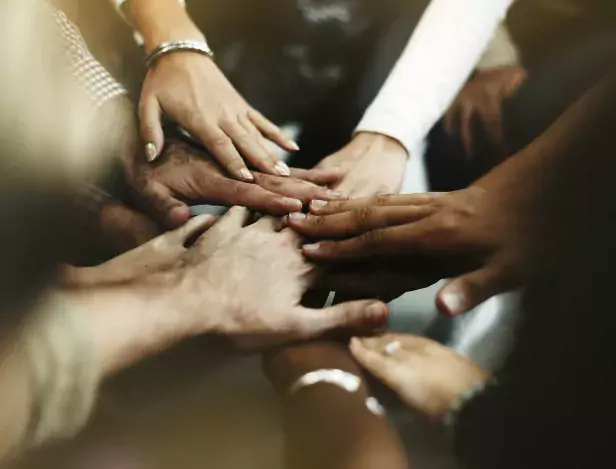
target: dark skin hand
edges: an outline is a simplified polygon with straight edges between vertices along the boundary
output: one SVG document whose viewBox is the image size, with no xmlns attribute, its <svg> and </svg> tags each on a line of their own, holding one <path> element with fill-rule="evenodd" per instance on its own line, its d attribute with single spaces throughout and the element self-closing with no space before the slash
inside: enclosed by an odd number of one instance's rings
<svg viewBox="0 0 616 469">
<path fill-rule="evenodd" d="M 502 106 L 504 101 L 513 94 L 525 80 L 527 75 L 524 69 L 517 67 L 503 67 L 479 71 L 462 90 L 450 107 L 445 116 L 445 130 L 451 136 L 454 132 L 457 123 L 467 157 L 471 155 L 473 147 L 472 134 L 473 123 L 478 121 L 482 123 L 491 142 L 500 147 L 503 143 L 503 137 Z"/>
<path fill-rule="evenodd" d="M 346 199 L 345 194 L 339 191 L 330 190 L 319 185 L 335 184 L 342 176 L 342 172 L 337 168 L 308 170 L 291 169 L 291 177 L 276 176 L 253 171 L 255 183 L 238 181 L 230 178 L 216 161 L 203 151 L 182 141 L 174 140 L 168 145 L 161 156 L 153 163 L 147 163 L 145 158 L 137 158 L 125 168 L 127 179 L 133 191 L 137 204 L 150 213 L 158 222 L 169 228 L 175 228 L 186 222 L 190 216 L 188 204 L 208 204 L 230 206 L 245 206 L 252 210 L 280 215 L 301 210 L 303 205 L 314 199 L 335 200 Z"/>
<path fill-rule="evenodd" d="M 284 420 L 287 437 L 286 448 L 286 466 L 292 469 L 310 469 L 315 468 L 330 469 L 405 469 L 409 466 L 402 443 L 386 418 L 374 416 L 366 409 L 365 400 L 370 394 L 364 382 L 357 392 L 351 393 L 328 384 L 314 385 L 301 390 L 291 396 L 287 392 L 298 378 L 306 373 L 319 369 L 341 369 L 362 378 L 361 370 L 349 353 L 345 344 L 333 342 L 318 342 L 301 344 L 280 349 L 265 356 L 263 362 L 264 371 L 271 383 L 284 400 Z"/>
<path fill-rule="evenodd" d="M 325 205 L 311 204 L 313 214 L 303 217 L 295 213 L 289 216 L 289 225 L 306 237 L 329 240 L 303 246 L 305 255 L 316 262 L 332 264 L 338 272 L 349 262 L 367 261 L 379 267 L 375 271 L 368 268 L 357 270 L 347 269 L 349 273 L 338 277 L 338 284 L 360 282 L 359 287 L 369 288 L 367 282 L 374 282 L 372 288 L 386 289 L 377 296 L 390 295 L 428 286 L 442 278 L 464 274 L 444 287 L 436 298 L 439 308 L 448 315 L 466 311 L 491 296 L 515 286 L 515 270 L 511 270 L 510 254 L 505 247 L 509 220 L 492 209 L 493 198 L 481 187 L 472 187 L 458 192 L 408 195 L 386 195 Z M 452 289 L 463 290 L 464 294 L 451 295 Z M 362 284 L 360 279 L 363 272 L 368 273 Z"/>
<path fill-rule="evenodd" d="M 452 315 L 466 312 L 492 296 L 522 286 L 529 252 L 526 237 L 532 215 L 542 200 L 544 177 L 553 169 L 553 162 L 575 148 L 577 136 L 596 106 L 600 105 L 605 83 L 601 82 L 564 113 L 548 130 L 520 152 L 515 154 L 467 189 L 450 193 L 381 196 L 337 202 L 312 201 L 310 215 L 292 214 L 286 219 L 289 225 L 305 237 L 325 240 L 303 247 L 304 255 L 314 261 L 336 267 L 349 262 L 370 261 L 385 266 L 393 260 L 414 256 L 437 259 L 443 268 L 442 277 L 455 276 L 437 294 L 437 305 L 442 312 Z"/>
</svg>

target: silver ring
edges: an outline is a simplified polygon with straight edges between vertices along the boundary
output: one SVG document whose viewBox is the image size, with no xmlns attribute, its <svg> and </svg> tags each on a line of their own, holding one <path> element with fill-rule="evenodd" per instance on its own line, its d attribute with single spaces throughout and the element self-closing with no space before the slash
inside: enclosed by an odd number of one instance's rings
<svg viewBox="0 0 616 469">
<path fill-rule="evenodd" d="M 395 341 L 390 342 L 385 346 L 383 350 L 383 354 L 386 356 L 392 356 L 395 352 L 401 348 L 401 344 L 399 341 L 395 340 Z"/>
</svg>

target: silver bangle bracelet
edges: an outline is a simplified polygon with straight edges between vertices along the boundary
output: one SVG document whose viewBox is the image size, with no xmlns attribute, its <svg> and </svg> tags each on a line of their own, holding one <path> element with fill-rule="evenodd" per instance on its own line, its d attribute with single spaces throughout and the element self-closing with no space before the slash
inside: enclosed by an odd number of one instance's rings
<svg viewBox="0 0 616 469">
<path fill-rule="evenodd" d="M 206 41 L 186 40 L 180 41 L 171 41 L 162 43 L 153 49 L 147 56 L 145 60 L 145 64 L 147 68 L 151 67 L 161 56 L 174 52 L 181 51 L 197 52 L 208 57 L 213 58 L 214 54 L 207 43 Z"/>
<path fill-rule="evenodd" d="M 303 388 L 323 383 L 333 385 L 350 393 L 354 393 L 358 391 L 361 385 L 361 379 L 357 376 L 351 373 L 337 369 L 319 369 L 302 375 L 290 388 L 289 394 L 293 395 Z M 386 414 L 385 410 L 375 397 L 368 397 L 365 401 L 365 407 L 370 413 L 378 417 L 382 417 Z"/>
</svg>

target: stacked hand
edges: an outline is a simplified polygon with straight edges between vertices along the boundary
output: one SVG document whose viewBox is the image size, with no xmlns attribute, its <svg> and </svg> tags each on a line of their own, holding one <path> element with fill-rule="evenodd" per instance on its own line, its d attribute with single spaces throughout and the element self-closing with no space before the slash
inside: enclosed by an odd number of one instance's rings
<svg viewBox="0 0 616 469">
<path fill-rule="evenodd" d="M 460 397 L 463 393 L 478 383 L 485 382 L 489 376 L 471 360 L 461 356 L 451 349 L 432 340 L 413 335 L 393 334 L 389 333 L 379 337 L 356 339 L 351 340 L 350 350 L 359 363 L 384 383 L 394 390 L 409 407 L 434 419 L 440 419 Z"/>
<path fill-rule="evenodd" d="M 192 146 L 180 141 L 172 141 L 157 161 L 150 164 L 141 159 L 135 159 L 125 167 L 127 179 L 132 188 L 138 203 L 158 221 L 169 228 L 175 228 L 186 222 L 190 216 L 187 203 L 224 205 L 228 206 L 239 205 L 255 210 L 270 213 L 283 214 L 299 210 L 312 199 L 336 200 L 346 198 L 345 194 L 339 191 L 326 189 L 320 185 L 333 184 L 339 181 L 342 175 L 340 170 L 335 168 L 307 170 L 296 169 L 290 170 L 292 177 L 284 177 L 254 172 L 255 183 L 238 181 L 228 177 L 222 167 L 208 154 Z"/>
<path fill-rule="evenodd" d="M 195 335 L 211 332 L 235 336 L 242 335 L 278 335 L 290 340 L 308 338 L 334 328 L 348 326 L 378 326 L 387 319 L 387 306 L 377 301 L 360 301 L 341 304 L 321 310 L 304 308 L 300 304 L 303 295 L 312 284 L 316 268 L 302 256 L 299 236 L 289 229 L 278 230 L 279 221 L 267 216 L 248 226 L 250 214 L 247 209 L 235 207 L 217 221 L 215 217 L 207 215 L 196 217 L 182 227 L 160 236 L 140 247 L 95 268 L 69 271 L 72 285 L 99 286 L 103 284 L 135 282 L 149 291 L 153 286 L 156 290 L 156 297 L 163 297 L 166 304 L 170 303 L 169 318 L 177 311 L 184 334 Z M 187 248 L 187 244 L 198 236 L 193 245 Z"/>
<path fill-rule="evenodd" d="M 263 173 L 289 176 L 289 169 L 278 157 L 269 141 L 288 151 L 298 150 L 297 145 L 276 126 L 248 104 L 233 87 L 211 59 L 194 53 L 173 53 L 160 58 L 148 72 L 144 82 L 139 109 L 142 139 L 146 144 L 146 153 L 150 161 L 156 158 L 162 150 L 165 141 L 161 123 L 161 114 L 165 113 L 203 143 L 223 169 L 233 178 L 245 181 L 252 181 L 253 177 L 246 164 L 245 160 Z"/>
<path fill-rule="evenodd" d="M 373 133 L 360 132 L 354 136 L 350 143 L 337 152 L 325 158 L 321 163 L 316 166 L 317 169 L 328 169 L 337 168 L 342 172 L 343 176 L 341 180 L 332 186 L 336 189 L 343 191 L 353 197 L 363 197 L 386 193 L 397 193 L 401 188 L 404 176 L 408 154 L 405 148 L 397 141 L 385 135 Z"/>
<path fill-rule="evenodd" d="M 491 296 L 517 286 L 520 261 L 509 240 L 513 218 L 506 210 L 498 210 L 493 196 L 480 187 L 471 188 L 451 193 L 432 193 L 412 195 L 387 195 L 337 202 L 313 201 L 310 215 L 292 214 L 287 217 L 290 226 L 305 237 L 324 241 L 303 246 L 304 255 L 313 261 L 326 264 L 338 269 L 349 263 L 361 261 L 366 267 L 347 276 L 352 286 L 361 274 L 365 280 L 357 284 L 362 288 L 371 283 L 376 287 L 405 291 L 432 283 L 441 278 L 460 275 L 442 288 L 437 297 L 437 305 L 446 314 L 457 314 L 467 311 Z M 337 284 L 344 286 L 344 277 Z"/>
</svg>

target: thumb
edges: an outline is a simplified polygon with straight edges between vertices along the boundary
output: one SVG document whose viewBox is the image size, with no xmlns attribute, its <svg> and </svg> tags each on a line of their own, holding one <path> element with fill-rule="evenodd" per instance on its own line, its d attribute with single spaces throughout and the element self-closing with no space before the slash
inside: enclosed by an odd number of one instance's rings
<svg viewBox="0 0 616 469">
<path fill-rule="evenodd" d="M 190 217 L 190 209 L 186 204 L 171 196 L 170 191 L 164 186 L 157 183 L 150 183 L 143 191 L 141 195 L 144 207 L 148 211 L 149 211 L 155 220 L 170 229 L 178 228 L 188 221 Z"/>
<path fill-rule="evenodd" d="M 482 268 L 456 278 L 447 282 L 445 286 L 438 292 L 436 299 L 437 308 L 444 314 L 451 316 L 455 316 L 467 312 L 492 297 L 509 290 L 515 288 L 515 284 L 501 265 L 489 264 Z"/>
<path fill-rule="evenodd" d="M 327 308 L 319 309 L 311 309 L 301 308 L 299 318 L 298 328 L 302 335 L 311 336 L 319 335 L 333 329 L 342 328 L 367 326 L 374 327 L 380 327 L 387 321 L 389 313 L 387 305 L 379 301 L 371 300 L 356 301 L 341 303 Z"/>
<path fill-rule="evenodd" d="M 160 154 L 164 145 L 164 135 L 161 120 L 161 109 L 157 99 L 153 97 L 142 99 L 139 108 L 140 130 L 142 139 L 145 144 L 145 154 L 148 162 L 153 162 Z"/>
</svg>

